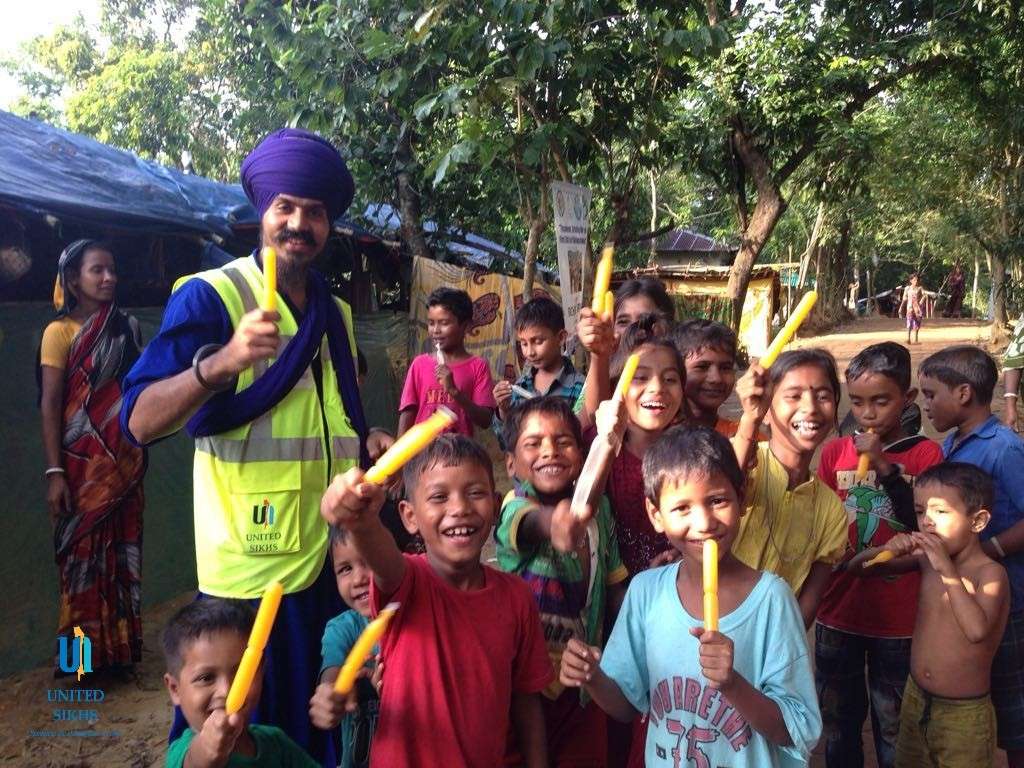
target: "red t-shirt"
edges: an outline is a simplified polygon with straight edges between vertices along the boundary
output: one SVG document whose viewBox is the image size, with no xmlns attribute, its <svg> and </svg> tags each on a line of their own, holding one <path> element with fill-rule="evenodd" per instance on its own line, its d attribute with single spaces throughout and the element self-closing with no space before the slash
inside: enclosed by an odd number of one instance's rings
<svg viewBox="0 0 1024 768">
<path fill-rule="evenodd" d="M 817 618 L 823 625 L 853 634 L 884 638 L 903 638 L 912 636 L 915 622 L 920 575 L 916 572 L 898 576 L 880 577 L 857 577 L 845 572 L 833 573 L 820 604 Z M 871 469 L 863 481 L 857 485 L 855 478 L 859 458 L 852 436 L 831 440 L 823 447 L 818 472 L 819 476 L 842 500 L 850 522 L 848 544 L 853 553 L 884 544 L 897 533 L 907 530 L 896 519 L 890 498 L 876 481 L 875 469 Z M 900 466 L 903 477 L 910 481 L 924 470 L 942 461 L 941 446 L 930 440 L 921 440 L 909 447 L 901 449 L 902 440 L 883 452 L 889 461 Z"/>
<path fill-rule="evenodd" d="M 380 644 L 385 667 L 378 724 L 373 739 L 371 766 L 378 768 L 419 765 L 458 766 L 501 766 L 508 741 L 512 693 L 540 693 L 554 677 L 536 606 L 528 586 L 519 577 L 484 566 L 485 586 L 479 590 L 457 591 L 435 574 L 424 555 L 404 555 L 407 566 L 401 585 L 393 595 L 383 597 L 372 583 L 371 594 L 374 615 L 390 600 L 402 604 Z"/>
<path fill-rule="evenodd" d="M 433 354 L 422 354 L 415 358 L 409 368 L 401 396 L 399 410 L 416 409 L 415 424 L 424 421 L 443 404 L 457 415 L 457 421 L 450 431 L 473 437 L 474 429 L 464 409 L 443 388 L 435 375 L 437 361 Z M 467 395 L 477 406 L 496 408 L 493 396 L 494 383 L 486 360 L 476 356 L 472 356 L 463 361 L 449 365 L 456 388 Z"/>
</svg>

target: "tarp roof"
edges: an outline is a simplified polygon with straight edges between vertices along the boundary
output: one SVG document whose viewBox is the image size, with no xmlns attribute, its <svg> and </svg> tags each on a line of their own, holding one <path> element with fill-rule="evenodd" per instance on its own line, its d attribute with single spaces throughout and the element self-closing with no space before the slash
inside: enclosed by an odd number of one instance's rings
<svg viewBox="0 0 1024 768">
<path fill-rule="evenodd" d="M 455 227 L 446 227 L 442 232 L 434 221 L 427 220 L 422 223 L 423 229 L 428 234 L 443 237 L 445 249 L 473 264 L 488 270 L 496 258 L 509 260 L 522 264 L 523 256 L 519 252 L 507 249 L 493 241 Z M 386 203 L 370 203 L 362 214 L 362 218 L 372 226 L 383 232 L 396 233 L 401 226 L 400 213 L 392 206 Z"/>
<path fill-rule="evenodd" d="M 230 236 L 232 226 L 247 208 L 253 213 L 239 185 L 227 185 L 160 165 L 86 137 L 0 111 L 0 203 L 32 212 L 66 216 L 124 230 L 143 229 L 149 232 L 186 232 Z"/>
<path fill-rule="evenodd" d="M 707 235 L 688 229 L 681 228 L 670 231 L 659 239 L 656 246 L 657 252 L 731 252 L 737 249 L 727 244 L 718 242 Z"/>
</svg>

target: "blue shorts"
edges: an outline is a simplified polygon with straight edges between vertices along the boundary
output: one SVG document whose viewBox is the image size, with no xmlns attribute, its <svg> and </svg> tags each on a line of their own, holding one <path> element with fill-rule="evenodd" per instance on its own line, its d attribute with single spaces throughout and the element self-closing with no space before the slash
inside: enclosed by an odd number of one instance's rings
<svg viewBox="0 0 1024 768">
<path fill-rule="evenodd" d="M 998 746 L 1006 750 L 1024 750 L 1024 610 L 1009 615 L 1004 635 L 993 659 L 991 683 L 991 696 L 996 712 Z"/>
</svg>

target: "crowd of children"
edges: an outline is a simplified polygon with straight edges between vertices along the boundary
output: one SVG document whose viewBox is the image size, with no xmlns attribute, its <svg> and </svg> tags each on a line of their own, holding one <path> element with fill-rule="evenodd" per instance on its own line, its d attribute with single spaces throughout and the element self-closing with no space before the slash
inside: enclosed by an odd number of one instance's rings
<svg viewBox="0 0 1024 768">
<path fill-rule="evenodd" d="M 1024 443 L 990 413 L 997 372 L 993 359 L 977 347 L 952 347 L 926 358 L 917 371 L 924 410 L 938 432 L 950 432 L 942 446 L 906 429 L 900 415 L 918 398 L 908 349 L 890 341 L 869 346 L 854 357 L 844 373 L 856 434 L 836 438 L 841 392 L 836 362 L 823 348 L 784 352 L 767 371 L 754 363 L 739 380 L 737 338 L 727 326 L 707 320 L 674 321 L 672 302 L 657 280 L 633 280 L 621 285 L 610 317 L 583 309 L 577 335 L 589 356 L 586 380 L 562 350 L 567 335 L 560 306 L 536 298 L 518 309 L 514 331 L 525 369 L 517 382 L 493 382 L 486 362 L 465 349 L 473 308 L 466 293 L 442 287 L 427 298 L 431 351 L 412 360 L 401 401 L 400 432 L 444 406 L 456 412 L 456 425 L 405 465 L 395 521 L 381 520 L 387 492 L 355 468 L 335 478 L 322 501 L 338 592 L 349 609 L 327 624 L 310 720 L 317 728 L 336 732 L 343 766 L 768 766 L 805 764 L 820 739 L 828 767 L 863 766 L 862 730 L 869 711 L 878 766 L 991 766 L 997 741 L 1013 768 L 1024 768 Z M 227 717 L 223 705 L 253 620 L 251 609 L 233 601 L 206 598 L 183 608 L 165 629 L 166 687 L 190 727 L 167 751 L 173 766 L 313 765 L 279 728 L 246 723 L 260 693 L 259 676 L 242 711 Z M 392 601 L 400 606 L 350 694 L 335 693 L 333 679 L 368 621 Z M 581 508 L 571 503 L 594 434 L 610 435 L 619 448 Z M 704 543 L 717 542 L 719 624 L 709 628 L 702 604 Z M 472 437 L 475 429 L 494 429 L 513 489 L 498 499 L 491 457 Z M 621 402 L 609 398 L 628 354 L 640 361 Z M 719 410 L 735 390 L 743 411 L 740 420 L 727 420 Z M 419 555 L 396 543 L 396 524 L 421 543 Z M 496 568 L 481 561 L 490 541 L 496 544 Z"/>
</svg>

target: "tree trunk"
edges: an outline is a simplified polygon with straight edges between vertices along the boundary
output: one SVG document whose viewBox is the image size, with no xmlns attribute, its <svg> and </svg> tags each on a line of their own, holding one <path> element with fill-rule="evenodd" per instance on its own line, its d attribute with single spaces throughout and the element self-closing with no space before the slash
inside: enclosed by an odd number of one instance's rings
<svg viewBox="0 0 1024 768">
<path fill-rule="evenodd" d="M 848 293 L 847 268 L 849 261 L 849 251 L 852 223 L 848 215 L 840 222 L 837 240 L 823 243 L 818 251 L 822 257 L 822 263 L 819 271 L 817 288 L 819 297 L 815 312 L 829 324 L 833 324 L 839 321 L 845 316 L 844 301 Z"/>
<path fill-rule="evenodd" d="M 653 232 L 657 229 L 657 204 L 658 200 L 657 191 L 657 178 L 655 172 L 649 170 L 650 192 L 650 205 L 651 209 L 650 226 L 650 231 Z M 657 244 L 658 238 L 651 238 L 649 245 L 649 264 L 653 265 L 655 263 L 657 254 Z"/>
<path fill-rule="evenodd" d="M 767 161 L 750 136 L 738 126 L 733 129 L 733 145 L 747 177 L 754 180 L 757 191 L 757 200 L 746 227 L 742 230 L 740 246 L 730 271 L 726 294 L 732 305 L 731 325 L 738 333 L 745 297 L 753 266 L 786 208 L 786 203 L 778 186 L 772 178 Z"/>
<path fill-rule="evenodd" d="M 529 222 L 528 235 L 524 257 L 524 267 L 522 293 L 522 298 L 524 303 L 532 299 L 536 268 L 536 262 L 539 251 L 540 240 L 548 222 L 546 216 L 536 216 Z"/>
<path fill-rule="evenodd" d="M 742 233 L 740 246 L 730 271 L 727 287 L 727 295 L 732 305 L 732 328 L 738 332 L 742 310 L 753 265 L 773 231 L 786 206 L 781 196 L 777 193 L 770 197 L 759 195 L 748 228 Z"/>
<path fill-rule="evenodd" d="M 415 187 L 411 170 L 414 166 L 410 132 L 406 130 L 396 149 L 396 157 L 399 169 L 396 175 L 397 194 L 399 203 L 399 211 L 401 219 L 400 237 L 413 257 L 434 258 L 426 240 L 422 227 L 419 195 Z"/>
<path fill-rule="evenodd" d="M 994 251 L 990 254 L 991 260 L 991 275 L 993 304 L 992 308 L 993 320 L 992 333 L 994 337 L 1002 333 L 1007 323 L 1006 294 L 1006 264 L 1004 256 L 999 251 Z"/>
</svg>

